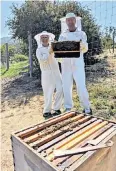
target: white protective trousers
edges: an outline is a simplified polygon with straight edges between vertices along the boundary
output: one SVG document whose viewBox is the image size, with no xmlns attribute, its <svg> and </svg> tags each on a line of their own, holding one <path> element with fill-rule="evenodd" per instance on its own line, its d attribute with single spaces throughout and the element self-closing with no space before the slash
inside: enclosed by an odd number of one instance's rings
<svg viewBox="0 0 116 171">
<path fill-rule="evenodd" d="M 64 107 L 66 108 L 70 108 L 70 110 L 73 106 L 72 94 L 73 80 L 73 78 L 76 84 L 77 94 L 78 92 L 80 102 L 82 107 L 85 109 L 90 109 L 90 107 L 89 96 L 86 88 L 85 77 L 84 61 L 83 57 L 83 53 L 81 51 L 79 58 L 63 58 L 61 65 L 62 67 L 62 81 L 63 85 L 64 99 Z M 86 49 L 88 49 L 87 38 L 85 32 L 81 31 L 69 32 L 67 29 L 67 31 L 61 34 L 59 38 L 59 41 L 79 41 L 81 40 Z"/>
<path fill-rule="evenodd" d="M 41 47 L 36 50 L 36 55 L 39 61 L 41 70 L 42 72 L 41 78 L 43 91 L 44 95 L 44 108 L 43 113 L 51 112 L 52 109 L 54 110 L 58 110 L 60 109 L 62 105 L 63 95 L 62 85 L 61 76 L 59 69 L 58 64 L 55 58 L 54 59 L 54 54 L 49 54 L 49 47 Z M 54 99 L 54 103 L 53 108 L 52 107 L 52 100 L 54 92 L 55 88 L 56 90 L 56 91 Z"/>
</svg>

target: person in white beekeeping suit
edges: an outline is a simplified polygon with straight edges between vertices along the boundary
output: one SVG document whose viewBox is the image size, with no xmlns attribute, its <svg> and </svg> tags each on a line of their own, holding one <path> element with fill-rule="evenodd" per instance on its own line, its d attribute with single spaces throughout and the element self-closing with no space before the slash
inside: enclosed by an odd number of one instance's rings
<svg viewBox="0 0 116 171">
<path fill-rule="evenodd" d="M 63 95 L 62 84 L 61 75 L 59 70 L 58 63 L 54 57 L 54 54 L 51 48 L 51 42 L 54 41 L 55 35 L 52 34 L 45 31 L 44 31 L 39 34 L 38 34 L 34 37 L 37 42 L 38 46 L 36 53 L 37 59 L 38 59 L 40 64 L 40 68 L 42 72 L 42 78 L 41 76 L 42 81 L 42 85 L 44 96 L 44 106 L 43 115 L 44 117 L 48 117 L 53 116 L 51 115 L 52 107 L 52 99 L 54 92 L 55 88 L 56 89 L 55 100 L 54 98 L 53 115 L 62 114 L 61 113 L 60 109 L 62 105 Z"/>
<path fill-rule="evenodd" d="M 62 73 L 62 78 L 64 97 L 64 103 L 65 111 L 70 111 L 73 106 L 72 94 L 73 80 L 74 78 L 76 85 L 77 90 L 79 97 L 79 98 L 81 105 L 83 108 L 83 112 L 87 114 L 92 114 L 92 111 L 90 107 L 89 96 L 86 87 L 85 78 L 85 74 L 84 63 L 83 54 L 88 51 L 88 46 L 86 33 L 83 31 L 81 31 L 81 17 L 76 17 L 74 13 L 68 13 L 65 17 L 61 19 L 61 29 L 62 29 L 61 33 L 59 37 L 59 41 L 80 41 L 81 39 L 80 48 L 80 57 L 78 58 L 63 58 L 61 63 Z"/>
</svg>

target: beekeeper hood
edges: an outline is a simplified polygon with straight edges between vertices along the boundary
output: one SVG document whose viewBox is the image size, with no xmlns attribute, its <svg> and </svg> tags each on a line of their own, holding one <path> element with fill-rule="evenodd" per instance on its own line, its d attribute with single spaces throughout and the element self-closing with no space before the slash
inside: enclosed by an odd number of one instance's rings
<svg viewBox="0 0 116 171">
<path fill-rule="evenodd" d="M 75 25 L 78 31 L 81 31 L 82 29 L 81 21 L 81 17 L 77 16 L 73 13 L 67 13 L 66 16 L 60 19 L 61 21 L 61 32 L 63 32 L 67 30 L 68 28 L 67 24 L 66 23 L 66 19 L 69 18 L 75 17 L 76 19 L 76 24 Z"/>
<path fill-rule="evenodd" d="M 49 43 L 53 42 L 55 37 L 55 35 L 46 31 L 44 31 L 34 36 L 34 38 L 37 42 L 38 46 L 41 46 L 42 42 L 41 41 L 41 36 L 49 36 Z"/>
</svg>

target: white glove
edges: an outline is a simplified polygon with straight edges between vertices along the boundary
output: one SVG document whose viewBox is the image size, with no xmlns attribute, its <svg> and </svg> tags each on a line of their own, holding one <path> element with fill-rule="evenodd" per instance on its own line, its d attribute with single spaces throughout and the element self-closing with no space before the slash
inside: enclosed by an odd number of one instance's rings
<svg viewBox="0 0 116 171">
<path fill-rule="evenodd" d="M 51 48 L 50 46 L 49 53 L 50 54 L 54 53 L 53 52 L 52 46 Z"/>
<path fill-rule="evenodd" d="M 80 51 L 84 53 L 86 53 L 88 50 L 88 43 L 84 44 L 86 43 L 80 42 Z"/>
<path fill-rule="evenodd" d="M 49 53 L 42 53 L 40 59 L 41 60 L 46 61 L 48 59 L 49 55 Z"/>
<path fill-rule="evenodd" d="M 62 62 L 62 60 L 64 59 L 60 58 L 56 58 L 57 62 L 63 63 Z"/>
</svg>

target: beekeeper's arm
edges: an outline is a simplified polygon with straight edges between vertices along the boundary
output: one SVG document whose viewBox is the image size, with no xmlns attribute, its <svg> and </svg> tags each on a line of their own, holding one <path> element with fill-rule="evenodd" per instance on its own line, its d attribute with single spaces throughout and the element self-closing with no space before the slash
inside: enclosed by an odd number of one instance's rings
<svg viewBox="0 0 116 171">
<path fill-rule="evenodd" d="M 46 53 L 42 52 L 41 51 L 39 48 L 36 50 L 36 55 L 38 60 L 42 62 L 44 62 L 48 59 L 49 55 L 49 52 L 44 52 Z"/>
<path fill-rule="evenodd" d="M 65 41 L 65 37 L 64 37 L 63 33 L 61 33 L 58 40 L 60 42 L 61 41 Z"/>
<path fill-rule="evenodd" d="M 86 53 L 88 50 L 88 46 L 86 33 L 82 31 L 81 40 L 80 46 L 80 50 L 84 53 Z"/>
</svg>

